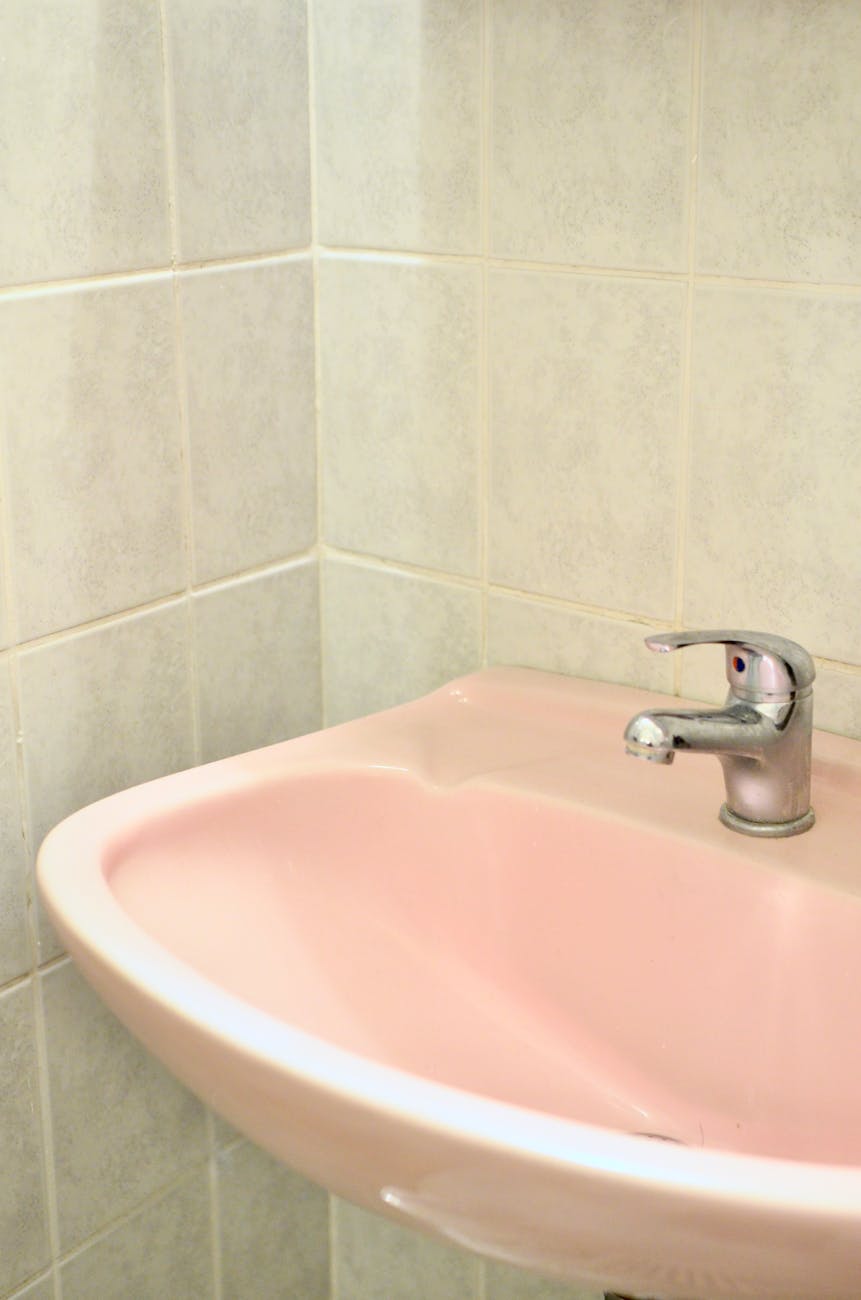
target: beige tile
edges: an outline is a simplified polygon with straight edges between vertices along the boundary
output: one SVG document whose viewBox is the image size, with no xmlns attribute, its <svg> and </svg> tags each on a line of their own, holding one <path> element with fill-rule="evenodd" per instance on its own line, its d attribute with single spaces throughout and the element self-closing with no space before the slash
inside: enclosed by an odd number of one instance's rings
<svg viewBox="0 0 861 1300">
<path fill-rule="evenodd" d="M 725 651 L 722 646 L 705 644 L 686 648 L 680 652 L 680 694 L 687 699 L 719 706 L 726 700 L 728 689 L 726 670 Z"/>
<path fill-rule="evenodd" d="M 188 671 L 187 616 L 182 606 L 176 605 L 113 623 L 22 653 L 19 661 L 24 762 L 29 793 L 31 842 L 36 848 L 50 828 L 75 809 L 115 791 L 190 765 L 193 761 L 191 694 Z M 45 921 L 40 926 L 41 959 L 45 960 L 59 949 Z"/>
<path fill-rule="evenodd" d="M 396 5 L 380 5 L 374 0 L 315 0 L 315 48 L 318 215 L 320 237 L 325 244 L 471 253 L 479 248 L 481 0 L 402 0 Z"/>
<path fill-rule="evenodd" d="M 530 5 L 528 19 L 521 0 L 496 0 L 492 7 L 493 110 L 491 160 L 491 249 L 498 255 L 591 265 L 682 269 L 685 258 L 692 6 L 675 0 L 617 0 L 612 4 L 572 4 L 565 0 L 544 0 Z"/>
<path fill-rule="evenodd" d="M 277 1162 L 256 1147 L 244 1143 L 218 1155 L 218 1188 L 221 1222 L 221 1262 L 224 1300 L 283 1300 L 286 1296 L 304 1300 L 329 1300 L 329 1197 L 325 1191 Z"/>
<path fill-rule="evenodd" d="M 324 533 L 327 541 L 346 548 L 463 574 L 478 572 L 478 517 L 480 273 L 476 268 L 412 262 L 337 261 L 324 261 L 320 266 L 321 429 L 324 463 Z"/>
<path fill-rule="evenodd" d="M 504 1264 L 489 1261 L 486 1266 L 485 1300 L 603 1300 L 603 1292 L 573 1284 L 550 1279 Z"/>
<path fill-rule="evenodd" d="M 307 261 L 269 263 L 226 270 L 222 268 L 181 275 L 180 286 L 186 361 L 191 454 L 195 578 L 204 581 L 287 556 L 308 547 L 316 539 L 316 478 L 313 313 L 311 267 Z"/>
<path fill-rule="evenodd" d="M 770 0 L 709 0 L 705 7 L 702 130 L 698 207 L 697 262 L 701 270 L 752 277 L 861 282 L 861 150 L 858 143 L 861 132 L 861 7 L 845 0 L 783 4 Z"/>
<path fill-rule="evenodd" d="M 133 1209 L 141 1201 L 206 1154 L 206 1133 L 204 1108 L 136 1042 L 88 988 L 70 963 L 63 963 L 42 976 L 60 1239 L 62 1250 L 71 1248 L 114 1218 Z"/>
<path fill-rule="evenodd" d="M 135 1214 L 64 1262 L 61 1268 L 63 1300 L 164 1300 L 169 1296 L 181 1300 L 210 1300 L 214 1293 L 209 1186 L 206 1172 L 201 1170 L 167 1195 Z"/>
<path fill-rule="evenodd" d="M 0 659 L 0 985 L 24 973 L 30 965 L 30 947 L 27 930 L 26 899 L 28 881 L 27 860 L 24 840 L 23 813 L 20 802 L 16 750 L 16 728 L 8 663 Z"/>
<path fill-rule="evenodd" d="M 812 653 L 850 662 L 859 655 L 857 594 L 861 586 L 861 517 L 858 510 L 858 485 L 861 480 L 861 446 L 857 434 L 861 405 L 857 359 L 861 351 L 861 300 L 765 290 L 700 289 L 696 305 L 693 380 L 692 443 L 686 555 L 685 620 L 688 626 L 766 629 L 799 641 Z"/>
<path fill-rule="evenodd" d="M 491 276 L 489 307 L 491 363 L 491 479 L 489 517 L 489 568 L 492 582 L 664 620 L 672 617 L 683 291 L 680 285 L 616 279 L 603 280 L 536 272 L 497 272 Z"/>
<path fill-rule="evenodd" d="M 167 0 L 175 117 L 179 247 L 184 260 L 303 247 L 310 241 L 310 189 L 306 7 L 304 0 L 236 0 L 228 5 L 199 4 L 196 0 Z"/>
<path fill-rule="evenodd" d="M 305 562 L 285 569 L 211 589 L 193 600 L 202 757 L 205 761 L 245 751 L 317 729 L 321 724 L 320 641 L 317 563 Z"/>
<path fill-rule="evenodd" d="M 841 670 L 820 666 L 817 670 L 817 675 L 814 687 L 814 724 L 817 728 L 842 734 L 861 740 L 861 673 L 851 673 Z"/>
<path fill-rule="evenodd" d="M 344 1201 L 337 1201 L 335 1205 L 337 1229 L 335 1264 L 336 1292 L 340 1300 L 381 1300 L 396 1296 L 398 1300 L 479 1300 L 479 1263 L 476 1257 L 401 1228 L 379 1216 L 373 1215 Z"/>
<path fill-rule="evenodd" d="M 673 692 L 673 664 L 668 656 L 650 653 L 643 643 L 649 629 L 646 625 L 602 618 L 564 607 L 525 598 L 491 593 L 488 604 L 487 658 L 489 664 L 519 665 L 596 680 L 621 683 L 664 692 Z"/>
<path fill-rule="evenodd" d="M 170 254 L 165 158 L 160 26 L 157 7 L 145 0 L 81 0 L 74 4 L 35 5 L 26 0 L 6 0 L 0 11 L 0 49 L 9 52 L 0 81 L 0 154 L 3 158 L 3 182 L 0 186 L 0 284 L 40 281 L 106 271 L 167 264 Z"/>
<path fill-rule="evenodd" d="M 52 1276 L 48 1275 L 35 1280 L 20 1290 L 16 1291 L 10 1296 L 8 1300 L 54 1300 L 55 1290 Z"/>
<path fill-rule="evenodd" d="M 24 640 L 142 603 L 177 590 L 184 584 L 180 447 L 174 353 L 172 292 L 167 277 L 149 281 L 12 298 L 0 305 L 0 416 L 6 427 L 12 568 L 16 591 L 19 637 Z"/>
<path fill-rule="evenodd" d="M 49 1255 L 41 1156 L 40 1108 L 31 985 L 27 982 L 0 994 L 0 1148 L 3 1154 L 3 1173 L 0 1179 L 0 1291 L 4 1294 L 48 1262 Z"/>
<path fill-rule="evenodd" d="M 324 607 L 324 670 L 326 721 L 330 724 L 367 714 L 417 697 L 458 676 L 480 667 L 480 592 L 415 576 L 341 561 L 326 563 L 323 584 Z"/>
</svg>

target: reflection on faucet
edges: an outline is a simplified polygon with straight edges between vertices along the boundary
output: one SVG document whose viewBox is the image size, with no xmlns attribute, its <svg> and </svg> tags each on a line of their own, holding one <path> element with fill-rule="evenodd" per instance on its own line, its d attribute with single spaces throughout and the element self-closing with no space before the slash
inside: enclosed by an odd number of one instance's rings
<svg viewBox="0 0 861 1300">
<path fill-rule="evenodd" d="M 716 710 L 654 710 L 640 713 L 629 722 L 625 732 L 626 751 L 633 756 L 664 764 L 670 764 L 678 750 L 715 754 L 723 767 L 727 798 L 720 811 L 720 820 L 731 829 L 750 834 L 775 837 L 797 834 L 810 828 L 815 820 L 810 801 L 813 660 L 797 643 L 770 634 L 733 631 L 700 632 L 660 634 L 645 639 L 650 649 L 664 652 L 693 644 L 718 643 L 726 646 L 726 667 L 729 692 L 724 708 Z"/>
</svg>

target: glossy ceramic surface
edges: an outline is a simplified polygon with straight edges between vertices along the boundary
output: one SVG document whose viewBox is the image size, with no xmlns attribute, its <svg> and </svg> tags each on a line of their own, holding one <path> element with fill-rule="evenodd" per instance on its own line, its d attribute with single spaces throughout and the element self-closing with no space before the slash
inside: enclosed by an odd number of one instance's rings
<svg viewBox="0 0 861 1300">
<path fill-rule="evenodd" d="M 153 782 L 84 809 L 50 833 L 39 856 L 40 886 L 53 921 L 83 973 L 131 1030 L 202 1098 L 260 1144 L 343 1196 L 486 1253 L 609 1289 L 676 1300 L 858 1300 L 861 1277 L 861 744 L 817 732 L 814 744 L 815 829 L 793 840 L 759 841 L 731 834 L 715 820 L 722 779 L 714 758 L 686 755 L 669 770 L 626 758 L 621 736 L 630 715 L 662 700 L 646 692 L 513 669 L 494 669 L 462 679 L 424 699 L 357 722 Z"/>
</svg>

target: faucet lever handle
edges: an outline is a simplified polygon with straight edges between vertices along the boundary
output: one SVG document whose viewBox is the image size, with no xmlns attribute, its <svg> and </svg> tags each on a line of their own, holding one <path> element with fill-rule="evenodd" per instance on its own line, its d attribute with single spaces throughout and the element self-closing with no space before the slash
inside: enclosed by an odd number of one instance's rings
<svg viewBox="0 0 861 1300">
<path fill-rule="evenodd" d="M 815 677 L 815 666 L 809 653 L 796 642 L 775 634 L 733 630 L 703 630 L 653 634 L 645 638 L 646 644 L 652 651 L 665 652 L 697 644 L 723 644 L 726 648 L 726 676 L 732 691 L 742 698 L 755 702 L 767 699 L 789 699 L 809 691 Z"/>
</svg>

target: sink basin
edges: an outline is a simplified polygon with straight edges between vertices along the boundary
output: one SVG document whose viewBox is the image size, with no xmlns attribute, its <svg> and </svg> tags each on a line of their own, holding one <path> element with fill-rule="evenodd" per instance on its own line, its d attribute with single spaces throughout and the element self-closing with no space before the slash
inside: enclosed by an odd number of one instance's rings
<svg viewBox="0 0 861 1300">
<path fill-rule="evenodd" d="M 84 808 L 49 834 L 39 856 L 39 880 L 49 914 L 79 968 L 123 1022 L 198 1095 L 256 1142 L 343 1197 L 486 1254 L 607 1289 L 672 1300 L 859 1300 L 861 1272 L 861 743 L 816 732 L 814 741 L 815 830 L 789 840 L 749 840 L 717 823 L 723 781 L 714 759 L 685 755 L 671 770 L 630 761 L 621 734 L 633 712 L 669 701 L 650 693 L 519 669 L 491 669 L 461 679 L 423 699 L 353 723 L 161 779 Z"/>
</svg>

